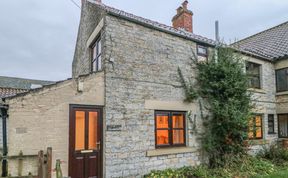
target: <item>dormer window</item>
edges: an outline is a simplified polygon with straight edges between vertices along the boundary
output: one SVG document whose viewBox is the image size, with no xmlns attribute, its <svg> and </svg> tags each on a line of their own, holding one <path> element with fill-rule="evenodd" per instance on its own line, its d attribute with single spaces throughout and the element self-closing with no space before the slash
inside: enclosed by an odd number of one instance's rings
<svg viewBox="0 0 288 178">
<path fill-rule="evenodd" d="M 101 47 L 101 38 L 99 37 L 95 42 L 93 46 L 92 47 L 92 72 L 96 72 L 101 70 L 102 68 L 101 53 L 102 52 Z"/>
</svg>

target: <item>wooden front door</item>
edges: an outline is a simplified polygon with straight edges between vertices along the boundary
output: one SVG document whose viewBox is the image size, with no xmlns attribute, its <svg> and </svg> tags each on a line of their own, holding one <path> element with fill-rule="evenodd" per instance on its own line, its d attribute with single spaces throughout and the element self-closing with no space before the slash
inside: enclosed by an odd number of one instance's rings
<svg viewBox="0 0 288 178">
<path fill-rule="evenodd" d="M 102 150 L 102 109 L 100 108 L 89 106 L 74 106 L 74 105 L 70 107 L 70 114 L 69 153 L 69 176 L 72 178 L 101 178 L 102 154 L 101 156 Z"/>
</svg>

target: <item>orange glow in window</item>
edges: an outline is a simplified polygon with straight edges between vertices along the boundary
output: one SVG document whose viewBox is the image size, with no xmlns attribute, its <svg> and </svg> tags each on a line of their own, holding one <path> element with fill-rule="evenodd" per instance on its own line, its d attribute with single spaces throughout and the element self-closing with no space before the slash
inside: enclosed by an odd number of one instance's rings
<svg viewBox="0 0 288 178">
<path fill-rule="evenodd" d="M 168 128 L 168 123 L 169 117 L 165 115 L 157 115 L 157 129 L 162 128 Z"/>
<path fill-rule="evenodd" d="M 173 144 L 183 144 L 184 142 L 184 131 L 182 130 L 173 130 Z"/>
<path fill-rule="evenodd" d="M 169 144 L 169 137 L 168 130 L 158 130 L 157 133 L 157 145 L 160 145 Z"/>
<path fill-rule="evenodd" d="M 89 112 L 89 140 L 88 149 L 97 149 L 97 142 L 98 138 L 97 131 L 97 126 L 98 116 L 97 112 Z"/>
<path fill-rule="evenodd" d="M 183 123 L 184 119 L 184 115 L 182 114 L 176 114 L 178 115 L 174 114 L 172 118 L 173 120 L 173 128 L 184 128 L 184 121 Z"/>
<path fill-rule="evenodd" d="M 83 111 L 76 111 L 75 129 L 75 150 L 84 150 L 85 148 L 85 112 Z"/>
</svg>

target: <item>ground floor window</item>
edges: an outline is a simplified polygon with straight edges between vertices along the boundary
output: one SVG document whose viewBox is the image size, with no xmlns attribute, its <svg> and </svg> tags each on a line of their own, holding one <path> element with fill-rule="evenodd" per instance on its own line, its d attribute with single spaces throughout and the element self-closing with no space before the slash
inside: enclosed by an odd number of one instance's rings
<svg viewBox="0 0 288 178">
<path fill-rule="evenodd" d="M 268 134 L 274 134 L 275 133 L 274 126 L 274 114 L 268 114 Z"/>
<path fill-rule="evenodd" d="M 185 146 L 186 144 L 186 138 L 185 133 L 186 135 L 185 126 L 185 112 L 165 111 L 155 111 L 155 131 L 156 147 L 166 147 L 181 146 Z"/>
<path fill-rule="evenodd" d="M 262 115 L 255 115 L 249 120 L 248 131 L 248 138 L 251 139 L 261 139 L 263 138 L 262 123 Z"/>
<path fill-rule="evenodd" d="M 279 138 L 287 138 L 288 136 L 288 114 L 279 114 L 278 117 L 278 124 L 279 132 L 278 130 L 279 136 Z"/>
</svg>

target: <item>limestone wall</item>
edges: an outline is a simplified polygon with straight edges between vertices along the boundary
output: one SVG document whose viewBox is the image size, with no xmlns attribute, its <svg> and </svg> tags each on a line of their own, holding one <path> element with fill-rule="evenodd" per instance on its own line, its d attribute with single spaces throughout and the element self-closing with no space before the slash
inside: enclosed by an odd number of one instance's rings
<svg viewBox="0 0 288 178">
<path fill-rule="evenodd" d="M 182 70 L 185 76 L 195 75 L 190 66 L 192 54 L 192 50 L 196 52 L 196 43 L 126 21 L 107 15 L 106 20 L 105 32 L 106 36 L 104 44 L 106 51 L 105 60 L 114 62 L 106 63 L 106 125 L 121 125 L 121 131 L 113 132 L 106 130 L 105 135 L 106 142 L 105 157 L 106 162 L 105 167 L 106 177 L 138 177 L 149 172 L 154 169 L 165 169 L 171 167 L 179 167 L 199 164 L 202 158 L 198 150 L 200 147 L 197 137 L 192 128 L 192 122 L 195 118 L 199 130 L 201 121 L 198 103 L 187 104 L 183 103 L 184 98 L 184 94 L 180 84 L 177 71 L 178 67 Z M 187 148 L 159 149 L 155 149 L 155 128 L 154 111 L 159 110 L 191 111 L 193 118 L 191 121 L 187 118 Z"/>
<path fill-rule="evenodd" d="M 261 65 L 260 71 L 261 75 L 260 79 L 261 81 L 261 89 L 249 89 L 252 93 L 252 101 L 254 106 L 253 111 L 254 113 L 258 114 L 262 114 L 263 134 L 263 139 L 267 141 L 268 142 L 272 142 L 276 139 L 278 138 L 278 128 L 276 108 L 276 100 L 275 96 L 276 94 L 276 90 L 275 73 L 274 64 L 268 61 L 260 60 L 255 58 L 249 57 L 245 57 L 244 55 L 244 59 Z M 274 126 L 275 134 L 268 134 L 268 114 L 274 114 L 274 122 L 275 120 Z"/>
</svg>

